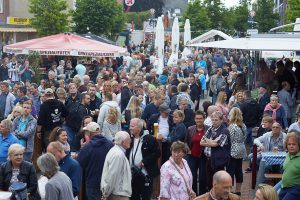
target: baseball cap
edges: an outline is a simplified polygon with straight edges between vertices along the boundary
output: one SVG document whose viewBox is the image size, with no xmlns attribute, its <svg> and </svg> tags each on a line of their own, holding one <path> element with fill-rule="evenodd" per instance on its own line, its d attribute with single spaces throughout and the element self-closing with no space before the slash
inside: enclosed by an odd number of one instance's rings
<svg viewBox="0 0 300 200">
<path fill-rule="evenodd" d="M 159 107 L 159 111 L 162 112 L 166 113 L 170 113 L 171 110 L 168 105 L 164 104 L 161 104 Z"/>
<path fill-rule="evenodd" d="M 82 129 L 85 130 L 92 132 L 92 133 L 100 131 L 100 126 L 95 122 L 90 122 L 87 126 Z"/>
<path fill-rule="evenodd" d="M 52 89 L 51 88 L 47 88 L 45 91 L 46 96 L 47 95 L 50 95 L 54 93 Z"/>
</svg>

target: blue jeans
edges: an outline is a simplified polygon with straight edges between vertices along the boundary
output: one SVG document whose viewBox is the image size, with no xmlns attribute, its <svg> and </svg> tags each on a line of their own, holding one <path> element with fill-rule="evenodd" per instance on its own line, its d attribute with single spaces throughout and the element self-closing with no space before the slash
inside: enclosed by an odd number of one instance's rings
<svg viewBox="0 0 300 200">
<path fill-rule="evenodd" d="M 86 187 L 86 192 L 87 200 L 100 200 L 102 197 L 102 193 L 100 189 L 100 185 L 98 188 L 91 188 L 87 186 Z"/>
<path fill-rule="evenodd" d="M 245 144 L 249 144 L 251 148 L 253 145 L 252 130 L 254 127 L 247 127 L 247 136 L 245 142 Z"/>
<path fill-rule="evenodd" d="M 288 188 L 282 188 L 279 194 L 279 200 L 294 200 L 299 199 L 300 195 L 300 186 L 298 186 L 300 185 Z"/>
<path fill-rule="evenodd" d="M 201 195 L 207 192 L 208 191 L 207 189 L 206 170 L 206 158 L 203 154 L 201 157 L 195 157 L 191 155 L 187 155 L 187 160 L 193 176 L 193 187 L 192 185 L 193 190 L 197 195 Z M 198 188 L 198 183 L 197 178 L 199 181 L 199 186 Z M 198 177 L 197 175 L 198 169 L 199 170 Z M 199 189 L 199 193 L 198 191 Z"/>
<path fill-rule="evenodd" d="M 214 105 L 216 103 L 217 97 L 218 94 L 213 93 L 212 98 L 212 104 Z"/>
</svg>

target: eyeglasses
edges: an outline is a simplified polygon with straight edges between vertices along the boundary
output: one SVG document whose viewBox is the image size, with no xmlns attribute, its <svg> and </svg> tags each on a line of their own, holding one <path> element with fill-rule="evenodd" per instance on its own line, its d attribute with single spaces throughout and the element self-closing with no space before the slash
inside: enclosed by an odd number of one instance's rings
<svg viewBox="0 0 300 200">
<path fill-rule="evenodd" d="M 274 128 L 279 128 L 281 127 L 273 126 L 275 127 L 271 127 Z"/>
</svg>

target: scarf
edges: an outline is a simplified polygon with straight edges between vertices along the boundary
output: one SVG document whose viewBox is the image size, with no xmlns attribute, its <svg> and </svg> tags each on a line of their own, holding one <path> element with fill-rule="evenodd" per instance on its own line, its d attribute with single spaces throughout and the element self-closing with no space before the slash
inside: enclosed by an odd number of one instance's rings
<svg viewBox="0 0 300 200">
<path fill-rule="evenodd" d="M 276 108 L 272 108 L 270 104 L 271 103 L 268 103 L 265 108 L 264 111 L 272 111 L 273 112 L 272 115 L 273 122 L 276 122 L 276 116 L 277 118 L 276 114 L 277 110 L 281 107 L 281 105 L 279 102 Z"/>
</svg>

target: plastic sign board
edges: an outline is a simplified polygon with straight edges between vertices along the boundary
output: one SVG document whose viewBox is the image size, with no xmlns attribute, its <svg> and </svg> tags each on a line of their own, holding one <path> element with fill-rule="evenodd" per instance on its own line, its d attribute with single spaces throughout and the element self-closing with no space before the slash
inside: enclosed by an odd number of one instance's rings
<svg viewBox="0 0 300 200">
<path fill-rule="evenodd" d="M 31 18 L 27 18 L 13 17 L 7 17 L 7 24 L 18 25 L 30 25 L 31 23 Z"/>
<path fill-rule="evenodd" d="M 247 29 L 247 35 L 251 35 L 258 34 L 258 29 Z"/>
</svg>

